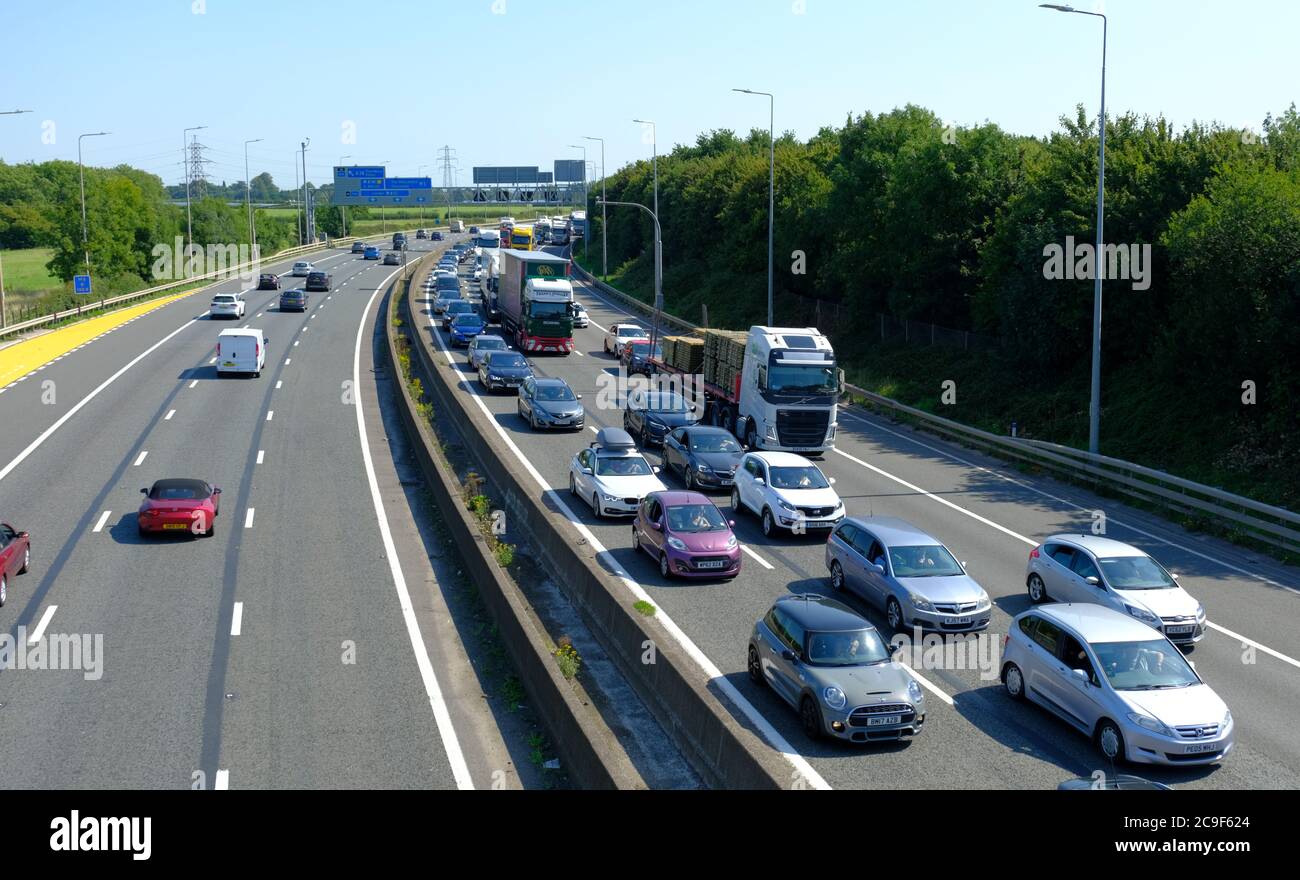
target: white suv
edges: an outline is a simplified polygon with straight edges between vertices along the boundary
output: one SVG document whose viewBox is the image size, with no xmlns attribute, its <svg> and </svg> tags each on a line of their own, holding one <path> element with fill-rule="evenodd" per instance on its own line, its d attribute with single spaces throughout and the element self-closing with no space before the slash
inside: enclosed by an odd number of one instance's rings
<svg viewBox="0 0 1300 880">
<path fill-rule="evenodd" d="M 626 323 L 615 323 L 610 326 L 604 340 L 604 351 L 616 357 L 622 357 L 623 348 L 628 340 L 636 338 L 649 338 L 649 332 L 644 328 L 636 324 Z"/>
<path fill-rule="evenodd" d="M 834 528 L 844 517 L 846 512 L 843 502 L 831 487 L 835 479 L 828 479 L 813 462 L 797 454 L 781 452 L 750 452 L 743 457 L 735 473 L 735 482 L 732 489 L 732 506 L 738 513 L 746 509 L 761 517 L 764 536 L 771 536 L 779 529 L 790 530 L 800 533 L 809 529 L 824 530 Z"/>
<path fill-rule="evenodd" d="M 298 261 L 294 263 L 291 274 L 296 277 L 304 277 L 308 275 L 314 270 L 314 266 L 309 261 Z"/>
<path fill-rule="evenodd" d="M 241 294 L 215 294 L 211 302 L 209 312 L 211 318 L 228 317 L 236 320 L 245 316 L 246 304 Z"/>
</svg>

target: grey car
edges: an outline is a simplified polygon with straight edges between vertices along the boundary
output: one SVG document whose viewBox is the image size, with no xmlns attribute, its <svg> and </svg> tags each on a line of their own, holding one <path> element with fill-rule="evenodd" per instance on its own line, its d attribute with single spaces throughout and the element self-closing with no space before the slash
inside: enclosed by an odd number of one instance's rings
<svg viewBox="0 0 1300 880">
<path fill-rule="evenodd" d="M 458 288 L 454 290 L 448 289 L 439 289 L 434 300 L 434 313 L 441 315 L 446 311 L 450 303 L 458 301 L 468 301 L 461 290 Z"/>
<path fill-rule="evenodd" d="M 560 378 L 532 377 L 524 380 L 519 390 L 517 407 L 520 417 L 527 421 L 533 430 L 544 428 L 561 428 L 581 431 L 585 422 L 585 411 L 580 395 L 576 394 L 565 380 Z"/>
<path fill-rule="evenodd" d="M 988 627 L 991 614 L 991 598 L 940 541 L 903 520 L 890 517 L 844 518 L 827 541 L 825 561 L 833 589 L 852 591 L 885 611 L 890 627 L 899 632 L 915 625 L 923 630 L 955 633 L 978 631 Z"/>
<path fill-rule="evenodd" d="M 467 351 L 467 356 L 472 369 L 477 371 L 488 353 L 492 351 L 505 351 L 509 349 L 507 342 L 499 335 L 478 335 L 470 344 Z"/>
<path fill-rule="evenodd" d="M 1061 534 L 1050 537 L 1029 553 L 1026 575 L 1026 587 L 1032 601 L 1087 602 L 1103 605 L 1127 614 L 1162 632 L 1178 645 L 1189 646 L 1203 638 L 1206 627 L 1206 612 L 1202 605 L 1180 586 L 1177 575 L 1169 572 L 1157 561 L 1138 548 L 1102 536 Z"/>
<path fill-rule="evenodd" d="M 1092 740 L 1106 759 L 1177 766 L 1213 763 L 1224 759 L 1234 746 L 1234 721 L 1225 703 L 1200 677 L 1179 649 L 1165 636 L 1122 612 L 1091 603 L 1041 605 L 1019 615 L 1011 623 L 1004 645 L 1001 675 L 1008 696 L 1037 703 Z"/>
<path fill-rule="evenodd" d="M 918 682 L 902 664 L 894 662 L 891 649 L 874 626 L 847 606 L 827 597 L 805 594 L 780 597 L 755 625 L 749 640 L 747 664 L 749 676 L 755 683 L 766 684 L 798 712 L 806 735 L 814 739 L 824 736 L 860 743 L 907 738 L 920 733 L 926 714 L 924 694 Z"/>
</svg>

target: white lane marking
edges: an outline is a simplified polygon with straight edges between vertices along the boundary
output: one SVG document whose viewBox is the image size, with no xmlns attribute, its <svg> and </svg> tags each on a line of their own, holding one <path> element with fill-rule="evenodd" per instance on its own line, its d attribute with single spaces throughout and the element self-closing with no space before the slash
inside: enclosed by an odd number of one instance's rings
<svg viewBox="0 0 1300 880">
<path fill-rule="evenodd" d="M 230 636 L 237 636 L 241 635 L 243 611 L 244 607 L 242 602 L 235 602 L 233 612 L 231 630 Z"/>
<path fill-rule="evenodd" d="M 677 625 L 660 606 L 656 613 L 656 618 L 695 662 L 710 682 L 717 685 L 759 731 L 769 744 L 786 758 L 808 784 L 817 789 L 829 790 L 831 786 L 752 703 L 746 698 L 712 661 Z M 640 584 L 625 573 L 622 568 L 589 528 L 575 514 L 558 492 L 550 486 L 499 423 L 484 403 L 477 387 L 466 383 L 472 398 L 503 442 L 529 474 L 575 529 L 617 575 L 637 599 L 652 603 L 652 597 Z M 450 360 L 451 354 L 439 334 L 433 333 L 438 343 Z"/>
<path fill-rule="evenodd" d="M 937 696 L 950 707 L 955 705 L 953 697 L 935 685 L 925 677 L 912 668 L 907 664 L 899 661 L 899 665 L 905 669 L 923 686 Z"/>
<path fill-rule="evenodd" d="M 98 386 L 43 432 L 0 471 L 0 482 L 7 476 L 82 408 L 136 364 L 182 331 L 198 321 L 201 317 L 192 319 L 179 327 L 138 355 Z"/>
<path fill-rule="evenodd" d="M 299 340 L 295 340 L 293 344 L 294 347 L 297 347 L 299 344 Z"/>
<path fill-rule="evenodd" d="M 362 313 L 357 332 L 354 349 L 353 376 L 354 399 L 361 450 L 372 501 L 381 535 L 384 551 L 399 599 L 399 603 L 421 676 L 448 761 L 459 789 L 472 790 L 474 786 L 420 630 L 398 557 L 381 496 L 369 448 L 362 396 L 359 366 L 361 347 L 368 315 L 379 292 L 399 270 L 395 270 L 375 289 Z"/>
<path fill-rule="evenodd" d="M 146 449 L 145 451 L 142 451 L 135 461 L 133 466 L 137 467 L 141 465 L 145 459 L 148 453 Z"/>
<path fill-rule="evenodd" d="M 57 605 L 50 605 L 46 609 L 37 626 L 27 638 L 27 644 L 33 644 L 40 641 L 51 619 L 58 607 Z"/>
<path fill-rule="evenodd" d="M 288 357 L 285 361 L 285 366 L 287 366 L 291 363 L 291 359 L 288 359 Z"/>
<path fill-rule="evenodd" d="M 264 450 L 259 450 L 257 454 L 256 464 L 262 464 L 264 460 L 264 456 L 265 454 Z"/>
<path fill-rule="evenodd" d="M 165 421 L 168 421 L 172 419 L 177 410 L 173 409 L 168 412 L 164 418 Z"/>
<path fill-rule="evenodd" d="M 215 364 L 215 363 L 217 359 L 215 356 L 209 360 L 208 364 L 210 365 Z"/>
<path fill-rule="evenodd" d="M 836 448 L 836 453 L 880 475 L 995 529 L 1032 547 L 1038 547 L 1038 542 L 936 495 L 932 494 L 909 482 Z M 1208 620 L 1207 626 L 1299 668 L 1299 661 L 1257 642 L 1226 629 Z"/>
<path fill-rule="evenodd" d="M 250 507 L 246 512 L 246 515 L 244 525 L 245 529 L 249 529 L 252 527 L 254 520 L 255 508 Z"/>
<path fill-rule="evenodd" d="M 101 515 L 101 516 L 92 530 L 93 533 L 97 533 L 101 532 L 111 514 L 111 510 L 105 510 Z"/>
<path fill-rule="evenodd" d="M 282 380 L 277 380 L 276 387 L 275 385 L 276 390 L 279 390 L 282 386 Z"/>
<path fill-rule="evenodd" d="M 581 357 L 585 357 L 585 354 L 575 348 L 572 353 L 577 355 Z"/>
<path fill-rule="evenodd" d="M 189 384 L 188 388 L 192 389 L 197 386 L 198 382 L 197 378 Z"/>
<path fill-rule="evenodd" d="M 274 411 L 268 411 L 266 419 L 267 423 L 273 419 Z"/>
<path fill-rule="evenodd" d="M 769 563 L 746 545 L 742 543 L 740 545 L 740 549 L 768 570 L 774 570 L 774 566 Z"/>
<path fill-rule="evenodd" d="M 229 769 L 218 769 L 215 777 L 214 790 L 229 790 Z"/>
<path fill-rule="evenodd" d="M 259 318 L 263 316 L 263 314 L 264 313 L 260 312 L 255 316 Z"/>
</svg>

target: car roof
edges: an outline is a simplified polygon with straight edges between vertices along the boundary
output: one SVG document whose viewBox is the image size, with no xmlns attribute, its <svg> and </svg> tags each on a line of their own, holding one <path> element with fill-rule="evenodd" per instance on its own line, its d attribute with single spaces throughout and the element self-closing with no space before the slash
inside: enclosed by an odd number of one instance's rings
<svg viewBox="0 0 1300 880">
<path fill-rule="evenodd" d="M 719 427 L 701 424 L 682 426 L 682 428 L 692 434 L 703 435 L 724 435 L 730 437 L 734 437 L 731 431 L 727 429 Z"/>
<path fill-rule="evenodd" d="M 559 377 L 535 377 L 535 384 L 539 387 L 559 386 L 568 387 L 567 381 Z"/>
<path fill-rule="evenodd" d="M 262 336 L 262 330 L 257 328 L 229 328 L 223 330 L 219 333 L 219 337 L 227 337 Z"/>
<path fill-rule="evenodd" d="M 490 334 L 486 335 L 482 335 L 478 336 L 476 342 L 481 343 L 487 341 L 494 341 L 505 342 L 504 338 L 496 334 Z"/>
<path fill-rule="evenodd" d="M 871 516 L 867 517 L 849 517 L 845 521 L 854 523 L 868 530 L 888 546 L 911 546 L 921 544 L 942 544 L 942 542 L 928 533 L 908 522 L 899 518 L 884 516 Z"/>
<path fill-rule="evenodd" d="M 810 593 L 781 596 L 774 605 L 790 616 L 807 630 L 822 631 L 839 631 L 868 628 L 874 629 L 872 624 L 848 606 L 828 597 L 817 594 Z"/>
<path fill-rule="evenodd" d="M 1097 557 L 1106 557 L 1147 556 L 1145 552 L 1130 545 L 1101 536 L 1084 534 L 1058 534 L 1045 539 L 1043 543 L 1067 543 L 1084 548 Z"/>
<path fill-rule="evenodd" d="M 1158 631 L 1128 615 L 1101 605 L 1086 603 L 1054 603 L 1038 606 L 1020 615 L 1036 614 L 1073 630 L 1089 643 L 1157 640 L 1163 637 Z"/>
<path fill-rule="evenodd" d="M 771 451 L 762 451 L 758 452 L 750 452 L 749 455 L 772 466 L 785 467 L 799 467 L 816 464 L 807 458 L 795 453 Z"/>
</svg>

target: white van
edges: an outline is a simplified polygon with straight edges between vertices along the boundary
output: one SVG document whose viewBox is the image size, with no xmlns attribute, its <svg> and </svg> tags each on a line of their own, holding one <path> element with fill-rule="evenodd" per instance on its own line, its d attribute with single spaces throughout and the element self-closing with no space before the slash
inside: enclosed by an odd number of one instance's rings
<svg viewBox="0 0 1300 880">
<path fill-rule="evenodd" d="M 219 375 L 227 373 L 251 373 L 256 377 L 260 377 L 260 372 L 265 367 L 268 340 L 260 329 L 248 328 L 233 328 L 222 331 L 218 336 L 217 351 L 217 371 Z"/>
</svg>

